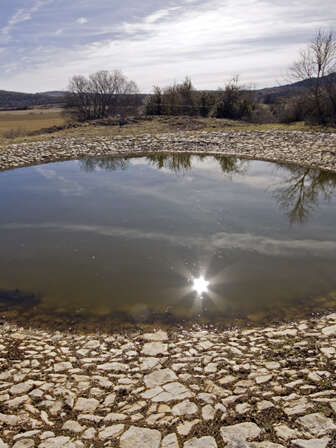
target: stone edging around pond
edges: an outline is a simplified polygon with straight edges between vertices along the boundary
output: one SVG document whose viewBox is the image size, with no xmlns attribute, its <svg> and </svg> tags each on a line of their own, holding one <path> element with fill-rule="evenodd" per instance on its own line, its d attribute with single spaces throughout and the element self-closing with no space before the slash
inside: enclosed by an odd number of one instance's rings
<svg viewBox="0 0 336 448">
<path fill-rule="evenodd" d="M 48 140 L 13 144 L 0 148 L 0 170 L 10 169 L 37 164 L 88 157 L 100 157 L 108 155 L 120 155 L 143 154 L 160 151 L 169 152 L 179 151 L 208 154 L 219 154 L 284 163 L 296 164 L 301 166 L 319 168 L 330 171 L 336 172 L 336 133 L 316 133 L 297 131 L 235 131 L 224 132 L 199 132 L 193 135 L 184 132 L 152 135 L 148 134 L 143 134 L 136 137 L 97 137 L 93 138 L 83 137 L 54 137 Z"/>
<path fill-rule="evenodd" d="M 152 448 L 331 448 L 336 446 L 336 376 L 336 313 L 330 315 L 275 327 L 220 332 L 205 330 L 170 332 L 160 330 L 145 335 L 139 331 L 121 335 L 80 335 L 27 330 L 7 324 L 0 327 L 0 448 L 87 448 L 91 447 Z"/>
</svg>

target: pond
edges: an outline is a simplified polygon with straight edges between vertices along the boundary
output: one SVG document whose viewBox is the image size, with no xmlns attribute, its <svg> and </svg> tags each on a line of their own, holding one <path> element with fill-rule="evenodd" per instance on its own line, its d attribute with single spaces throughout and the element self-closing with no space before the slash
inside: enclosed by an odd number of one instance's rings
<svg viewBox="0 0 336 448">
<path fill-rule="evenodd" d="M 228 326 L 259 323 L 298 318 L 336 308 L 336 175 L 313 169 L 219 156 L 156 153 L 145 157 L 88 159 L 55 163 L 0 172 L 0 313 L 4 318 L 30 324 L 88 329 L 140 324 L 212 324 Z"/>
</svg>

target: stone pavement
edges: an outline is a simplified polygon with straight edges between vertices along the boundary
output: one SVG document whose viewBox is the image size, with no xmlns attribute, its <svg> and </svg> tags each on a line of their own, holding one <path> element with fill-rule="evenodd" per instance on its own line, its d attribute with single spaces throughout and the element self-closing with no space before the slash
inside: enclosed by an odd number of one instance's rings
<svg viewBox="0 0 336 448">
<path fill-rule="evenodd" d="M 336 313 L 327 316 L 274 327 L 218 332 L 214 330 L 176 331 L 155 331 L 146 335 L 139 331 L 127 334 L 107 335 L 79 335 L 27 330 L 7 324 L 0 327 L 0 448 L 67 448 L 100 447 L 141 448 L 336 448 Z"/>
</svg>

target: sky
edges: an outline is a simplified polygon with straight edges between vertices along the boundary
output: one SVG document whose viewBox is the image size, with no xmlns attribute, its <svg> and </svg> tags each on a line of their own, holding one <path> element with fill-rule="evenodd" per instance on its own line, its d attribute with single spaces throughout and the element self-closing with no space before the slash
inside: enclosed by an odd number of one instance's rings
<svg viewBox="0 0 336 448">
<path fill-rule="evenodd" d="M 298 52 L 308 44 L 318 29 L 332 30 L 336 22 L 336 0 L 121 0 L 0 0 L 0 90 L 35 92 L 66 89 L 71 77 L 78 74 L 86 75 L 101 70 L 120 70 L 130 79 L 136 82 L 141 92 L 151 92 L 154 85 L 163 87 L 190 77 L 195 87 L 199 89 L 217 89 L 238 74 L 242 84 L 256 88 L 279 85 L 289 82 L 286 74 L 289 66 L 296 59 Z"/>
</svg>

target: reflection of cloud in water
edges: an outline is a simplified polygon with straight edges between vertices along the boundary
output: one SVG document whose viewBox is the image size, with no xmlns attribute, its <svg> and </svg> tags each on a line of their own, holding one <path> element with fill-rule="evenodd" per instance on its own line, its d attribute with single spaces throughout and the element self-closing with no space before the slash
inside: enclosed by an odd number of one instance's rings
<svg viewBox="0 0 336 448">
<path fill-rule="evenodd" d="M 184 205 L 184 200 L 173 195 L 167 190 L 166 185 L 160 186 L 160 191 L 157 185 L 153 188 L 150 184 L 148 187 L 135 185 L 135 186 L 123 184 L 114 185 L 108 182 L 104 185 L 105 190 L 117 191 L 124 193 L 129 193 L 135 196 L 137 195 L 140 196 L 151 197 L 161 200 L 159 201 L 164 201 L 176 204 Z"/>
<path fill-rule="evenodd" d="M 331 255 L 335 255 L 336 245 L 336 241 L 327 241 L 307 239 L 303 240 L 285 240 L 277 239 L 245 233 L 218 233 L 213 236 L 211 242 L 212 246 L 219 249 L 237 249 L 247 251 L 252 251 L 263 255 L 288 256 L 296 254 L 298 251 L 307 252 L 311 255 L 319 255 L 322 251 L 323 254 L 330 253 Z"/>
<path fill-rule="evenodd" d="M 336 241 L 330 240 L 314 240 L 310 239 L 298 240 L 292 240 L 276 239 L 268 237 L 255 235 L 248 233 L 232 233 L 222 232 L 214 234 L 209 238 L 201 236 L 171 235 L 167 233 L 153 232 L 147 232 L 140 230 L 106 226 L 99 226 L 87 225 L 47 223 L 43 224 L 19 224 L 13 223 L 0 226 L 1 229 L 17 230 L 34 229 L 77 232 L 85 232 L 108 237 L 119 237 L 131 239 L 153 240 L 157 240 L 180 246 L 200 248 L 205 251 L 212 251 L 217 249 L 230 250 L 240 250 L 270 256 L 291 256 L 296 255 L 300 252 L 311 256 L 328 255 L 334 258 L 336 251 Z"/>
<path fill-rule="evenodd" d="M 66 196 L 79 196 L 83 194 L 84 188 L 77 182 L 68 178 L 58 174 L 57 171 L 49 168 L 45 168 L 41 166 L 37 166 L 39 167 L 35 167 L 35 172 L 36 171 L 45 178 L 49 180 L 53 180 L 57 182 L 57 188 L 56 186 L 57 191 Z"/>
<path fill-rule="evenodd" d="M 283 182 L 283 177 L 279 176 L 275 176 L 271 174 L 269 175 L 262 175 L 256 174 L 258 175 L 239 175 L 239 174 L 232 178 L 232 182 L 237 184 L 244 185 L 254 188 L 267 190 L 271 186 L 277 183 Z"/>
</svg>

